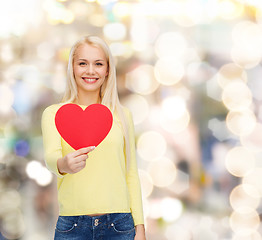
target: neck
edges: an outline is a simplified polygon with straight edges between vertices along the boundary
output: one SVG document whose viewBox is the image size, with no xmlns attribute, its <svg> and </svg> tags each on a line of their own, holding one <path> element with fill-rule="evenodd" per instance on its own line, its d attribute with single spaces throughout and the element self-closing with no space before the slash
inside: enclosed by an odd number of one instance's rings
<svg viewBox="0 0 262 240">
<path fill-rule="evenodd" d="M 74 103 L 81 105 L 88 106 L 92 104 L 101 103 L 101 99 L 99 95 L 100 94 L 95 93 L 91 93 L 91 92 L 87 94 L 82 95 L 84 94 L 82 94 L 78 93 L 78 99 L 75 99 Z"/>
</svg>

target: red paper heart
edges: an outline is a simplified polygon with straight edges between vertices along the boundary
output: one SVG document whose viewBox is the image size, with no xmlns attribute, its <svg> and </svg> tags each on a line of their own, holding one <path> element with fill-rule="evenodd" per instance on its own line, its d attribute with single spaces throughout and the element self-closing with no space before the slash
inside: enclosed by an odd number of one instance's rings
<svg viewBox="0 0 262 240">
<path fill-rule="evenodd" d="M 56 127 L 61 136 L 70 146 L 76 150 L 85 147 L 94 146 L 98 146 L 104 139 L 108 134 L 112 126 L 113 121 L 113 117 L 111 111 L 105 106 L 101 104 L 94 104 L 90 105 L 84 110 L 79 106 L 75 104 L 66 104 L 58 109 L 55 117 L 55 121 Z"/>
</svg>

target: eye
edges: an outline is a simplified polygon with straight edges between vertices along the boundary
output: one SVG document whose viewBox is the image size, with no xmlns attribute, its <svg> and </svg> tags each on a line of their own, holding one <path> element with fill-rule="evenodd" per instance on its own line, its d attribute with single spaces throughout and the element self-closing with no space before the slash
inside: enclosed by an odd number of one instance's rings
<svg viewBox="0 0 262 240">
<path fill-rule="evenodd" d="M 84 62 L 80 62 L 79 64 L 80 66 L 85 65 L 87 64 Z"/>
<path fill-rule="evenodd" d="M 103 66 L 103 63 L 99 62 L 97 62 L 96 65 L 99 66 Z"/>
</svg>

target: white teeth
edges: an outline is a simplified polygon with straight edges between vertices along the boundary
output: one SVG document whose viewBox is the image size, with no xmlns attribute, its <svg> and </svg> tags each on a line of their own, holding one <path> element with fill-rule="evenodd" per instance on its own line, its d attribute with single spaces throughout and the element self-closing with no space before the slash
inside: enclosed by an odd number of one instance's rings
<svg viewBox="0 0 262 240">
<path fill-rule="evenodd" d="M 94 79 L 87 78 L 83 78 L 85 81 L 90 82 L 96 81 L 95 77 Z"/>
</svg>

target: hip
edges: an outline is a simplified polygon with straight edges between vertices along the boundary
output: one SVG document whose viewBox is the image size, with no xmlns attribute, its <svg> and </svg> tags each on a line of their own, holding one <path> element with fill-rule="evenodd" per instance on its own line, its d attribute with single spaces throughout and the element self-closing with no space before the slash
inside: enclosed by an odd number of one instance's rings
<svg viewBox="0 0 262 240">
<path fill-rule="evenodd" d="M 131 213 L 111 213 L 97 216 L 84 215 L 78 216 L 59 216 L 56 226 L 55 235 L 55 240 L 65 239 L 69 239 L 73 238 L 81 240 L 102 239 L 133 240 L 135 236 L 135 228 L 133 219 Z"/>
</svg>

